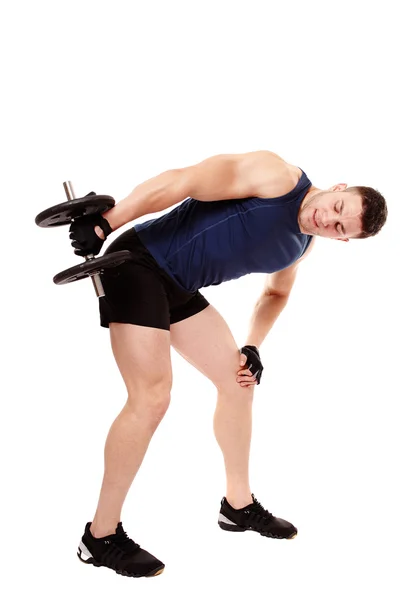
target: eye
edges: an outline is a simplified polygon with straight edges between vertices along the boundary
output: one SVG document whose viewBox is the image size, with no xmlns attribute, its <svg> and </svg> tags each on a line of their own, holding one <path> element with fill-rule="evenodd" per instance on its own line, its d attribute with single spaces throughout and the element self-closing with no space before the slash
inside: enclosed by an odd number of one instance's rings
<svg viewBox="0 0 400 600">
<path fill-rule="evenodd" d="M 338 202 L 337 202 L 334 207 L 335 210 L 339 215 L 341 211 L 340 203 Z M 343 230 L 342 233 L 339 229 L 341 228 L 341 224 L 339 223 L 337 223 L 336 228 L 336 230 L 339 235 L 343 235 Z"/>
</svg>

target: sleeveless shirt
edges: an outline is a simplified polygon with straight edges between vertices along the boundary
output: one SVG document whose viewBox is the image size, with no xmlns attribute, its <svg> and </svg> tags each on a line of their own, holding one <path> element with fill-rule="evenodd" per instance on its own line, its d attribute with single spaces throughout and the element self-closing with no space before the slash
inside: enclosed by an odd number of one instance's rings
<svg viewBox="0 0 400 600">
<path fill-rule="evenodd" d="M 162 269 L 184 290 L 194 292 L 201 288 L 238 278 L 251 273 L 272 273 L 288 267 L 302 256 L 311 242 L 313 236 L 301 233 L 298 222 L 298 211 L 301 203 L 312 184 L 303 170 L 301 177 L 294 189 L 285 195 L 275 198 L 248 197 L 243 199 L 200 201 L 190 197 L 175 208 L 160 217 L 137 224 L 133 227 L 141 241 Z"/>
</svg>

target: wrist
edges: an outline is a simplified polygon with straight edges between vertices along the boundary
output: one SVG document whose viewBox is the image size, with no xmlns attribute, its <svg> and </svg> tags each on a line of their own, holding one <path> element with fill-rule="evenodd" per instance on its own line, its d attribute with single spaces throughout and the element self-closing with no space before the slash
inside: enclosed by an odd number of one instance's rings
<svg viewBox="0 0 400 600">
<path fill-rule="evenodd" d="M 244 348 L 245 347 L 249 350 L 253 351 L 254 352 L 259 356 L 260 356 L 259 348 L 255 345 L 251 344 L 244 344 L 246 345 L 242 347 Z"/>
<path fill-rule="evenodd" d="M 244 345 L 250 347 L 254 349 L 255 347 L 258 351 L 259 348 L 259 344 L 254 344 L 254 340 L 253 339 L 253 343 L 246 342 Z"/>
<path fill-rule="evenodd" d="M 128 222 L 128 220 L 124 222 L 124 218 L 121 218 L 122 215 L 116 209 L 117 204 L 116 206 L 109 210 L 103 213 L 102 216 L 105 220 L 106 219 L 113 233 L 116 229 L 117 229 L 122 226 Z"/>
</svg>

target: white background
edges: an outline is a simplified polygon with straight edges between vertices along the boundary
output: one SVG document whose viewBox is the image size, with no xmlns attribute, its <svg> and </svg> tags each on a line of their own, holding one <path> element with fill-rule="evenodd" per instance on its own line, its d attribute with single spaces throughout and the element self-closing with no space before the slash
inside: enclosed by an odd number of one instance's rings
<svg viewBox="0 0 400 600">
<path fill-rule="evenodd" d="M 129 1 L 8 1 L 3 2 L 0 15 L 1 81 L 2 285 L 1 519 L 2 585 L 4 597 L 79 598 L 201 598 L 208 597 L 293 599 L 399 598 L 398 435 L 398 228 L 399 50 L 396 4 L 390 0 L 318 2 Z M 103 446 L 110 425 L 126 400 L 125 389 L 112 357 L 107 330 L 100 328 L 95 294 L 89 280 L 60 288 L 51 282 L 54 274 L 78 262 L 69 245 L 67 229 L 42 230 L 33 223 L 38 212 L 65 199 L 61 182 L 71 179 L 79 196 L 92 190 L 122 199 L 139 183 L 169 168 L 188 166 L 214 154 L 269 149 L 301 168 L 321 190 L 341 182 L 375 187 L 388 199 L 389 221 L 377 238 L 343 243 L 322 239 L 301 269 L 289 303 L 260 349 L 266 370 L 255 394 L 251 474 L 253 493 L 270 511 L 296 524 L 300 534 L 291 542 L 268 539 L 249 532 L 239 536 L 218 529 L 217 516 L 225 485 L 222 457 L 211 430 L 215 399 L 214 386 L 173 351 L 174 383 L 171 408 L 157 431 L 124 507 L 123 523 L 130 536 L 167 564 L 163 575 L 154 579 L 127 579 L 107 569 L 92 569 L 79 562 L 75 552 L 86 522 L 93 518 L 103 471 Z M 251 275 L 201 291 L 226 319 L 239 345 L 244 345 L 252 310 L 265 276 Z"/>
</svg>

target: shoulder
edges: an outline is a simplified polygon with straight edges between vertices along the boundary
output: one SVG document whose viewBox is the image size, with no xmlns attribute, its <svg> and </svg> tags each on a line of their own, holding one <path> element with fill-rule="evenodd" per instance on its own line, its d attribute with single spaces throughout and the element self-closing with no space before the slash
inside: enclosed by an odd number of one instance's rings
<svg viewBox="0 0 400 600">
<path fill-rule="evenodd" d="M 247 154 L 248 166 L 252 171 L 254 186 L 254 195 L 263 198 L 275 198 L 287 194 L 295 188 L 302 175 L 301 169 L 287 162 L 280 156 L 272 152 L 263 150 L 250 153 Z"/>
</svg>

